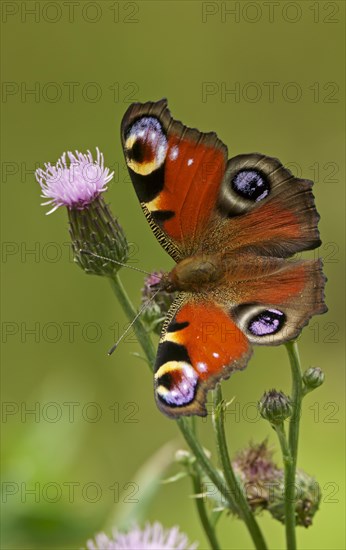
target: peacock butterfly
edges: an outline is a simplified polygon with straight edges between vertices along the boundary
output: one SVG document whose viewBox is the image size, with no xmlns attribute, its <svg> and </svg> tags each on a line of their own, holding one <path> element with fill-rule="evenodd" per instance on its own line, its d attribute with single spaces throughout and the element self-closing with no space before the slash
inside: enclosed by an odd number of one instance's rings
<svg viewBox="0 0 346 550">
<path fill-rule="evenodd" d="M 228 378 L 232 372 L 245 367 L 252 353 L 252 344 L 277 345 L 297 337 L 312 316 L 326 312 L 323 293 L 325 281 L 321 260 L 286 260 L 296 253 L 318 247 L 321 243 L 317 226 L 319 217 L 315 207 L 311 181 L 294 177 L 277 159 L 258 153 L 242 154 L 227 160 L 228 150 L 215 133 L 203 133 L 185 126 L 171 117 L 166 101 L 135 103 L 129 107 L 122 120 L 121 136 L 127 167 L 144 213 L 157 239 L 177 263 L 170 273 L 164 276 L 161 286 L 169 292 L 180 291 L 168 313 L 163 327 L 154 368 L 156 401 L 162 412 L 171 417 L 186 415 L 206 415 L 206 394 L 219 380 Z"/>
</svg>

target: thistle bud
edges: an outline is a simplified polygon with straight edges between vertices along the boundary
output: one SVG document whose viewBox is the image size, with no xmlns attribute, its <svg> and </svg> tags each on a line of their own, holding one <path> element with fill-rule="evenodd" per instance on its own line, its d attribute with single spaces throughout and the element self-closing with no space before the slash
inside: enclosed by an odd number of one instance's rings
<svg viewBox="0 0 346 550">
<path fill-rule="evenodd" d="M 128 256 L 128 246 L 126 238 L 122 229 L 117 220 L 113 218 L 109 208 L 105 203 L 102 197 L 98 197 L 91 203 L 82 210 L 74 209 L 68 209 L 68 214 L 70 225 L 70 233 L 74 255 L 74 260 L 86 273 L 91 274 L 105 276 L 113 276 L 120 269 L 120 265 L 109 260 L 114 260 L 115 262 L 126 263 Z"/>
<path fill-rule="evenodd" d="M 317 367 L 311 367 L 303 373 L 303 380 L 305 387 L 305 394 L 317 388 L 323 384 L 325 376 L 321 368 Z"/>
<path fill-rule="evenodd" d="M 319 485 L 315 479 L 301 470 L 297 470 L 295 481 L 295 512 L 296 524 L 301 526 L 308 527 L 312 524 L 312 520 L 319 507 L 321 497 L 321 493 Z M 285 523 L 285 501 L 284 478 L 284 473 L 280 471 L 280 476 L 276 478 L 276 482 L 271 485 L 271 493 L 267 508 L 273 517 L 282 523 Z"/>
<path fill-rule="evenodd" d="M 292 412 L 292 406 L 290 398 L 280 391 L 277 391 L 273 389 L 265 393 L 259 402 L 258 406 L 261 416 L 272 424 L 280 424 L 289 417 L 291 416 Z"/>
<path fill-rule="evenodd" d="M 164 290 L 160 290 L 157 292 L 164 273 L 162 270 L 157 272 L 154 272 L 145 278 L 144 282 L 144 286 L 142 289 L 142 304 L 148 304 L 142 314 L 142 321 L 148 332 L 153 332 L 158 335 L 160 335 L 162 327 L 163 321 L 168 311 L 174 300 L 176 293 L 169 293 Z"/>
<path fill-rule="evenodd" d="M 235 472 L 244 490 L 248 502 L 252 510 L 256 512 L 263 510 L 268 510 L 272 517 L 283 523 L 285 522 L 285 480 L 284 471 L 277 466 L 273 460 L 273 451 L 268 448 L 267 441 L 257 444 L 253 444 L 243 450 L 239 451 L 232 463 Z M 295 481 L 295 515 L 297 525 L 308 527 L 312 524 L 312 519 L 319 506 L 321 495 L 319 486 L 316 480 L 301 470 L 297 470 Z"/>
</svg>

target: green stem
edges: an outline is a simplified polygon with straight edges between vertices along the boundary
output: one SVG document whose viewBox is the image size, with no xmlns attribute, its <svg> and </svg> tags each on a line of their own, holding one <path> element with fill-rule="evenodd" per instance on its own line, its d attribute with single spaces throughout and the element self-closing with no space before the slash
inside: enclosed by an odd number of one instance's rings
<svg viewBox="0 0 346 550">
<path fill-rule="evenodd" d="M 235 504 L 224 480 L 217 470 L 213 466 L 189 425 L 188 421 L 184 416 L 176 420 L 179 427 L 185 440 L 195 456 L 198 463 L 205 473 L 213 483 L 229 505 L 232 510 L 235 511 Z"/>
<path fill-rule="evenodd" d="M 211 550 L 220 550 L 221 548 L 216 535 L 214 528 L 210 522 L 209 517 L 207 513 L 205 504 L 204 497 L 197 496 L 195 500 L 196 502 L 196 506 L 199 516 L 202 525 L 209 542 Z M 199 495 L 203 492 L 203 488 L 200 475 L 198 471 L 198 467 L 195 466 L 194 471 L 191 472 L 191 476 L 195 495 Z"/>
<path fill-rule="evenodd" d="M 295 469 L 290 449 L 285 432 L 284 424 L 282 423 L 274 426 L 276 432 L 278 436 L 282 453 L 284 465 L 285 493 L 285 525 L 287 550 L 296 550 L 296 534 L 295 527 L 296 529 L 295 512 Z"/>
<path fill-rule="evenodd" d="M 286 347 L 290 362 L 292 377 L 292 391 L 291 396 L 293 407 L 293 413 L 290 420 L 289 431 L 289 443 L 292 459 L 293 460 L 294 474 L 296 469 L 298 450 L 299 428 L 302 407 L 303 391 L 303 387 L 301 367 L 298 346 L 296 341 L 286 343 Z"/>
<path fill-rule="evenodd" d="M 214 393 L 214 407 L 213 420 L 216 437 L 218 454 L 222 466 L 229 493 L 234 495 L 239 515 L 244 521 L 250 533 L 256 549 L 264 549 L 267 547 L 261 531 L 248 503 L 243 490 L 237 479 L 232 466 L 228 450 L 225 432 L 224 417 L 225 407 L 222 398 L 221 384 L 218 384 Z"/>
<path fill-rule="evenodd" d="M 129 321 L 133 321 L 137 313 L 129 298 L 118 274 L 109 280 L 113 290 Z M 137 338 L 146 356 L 151 369 L 152 371 L 154 364 L 156 355 L 155 350 L 150 337 L 146 331 L 139 317 L 134 324 L 134 329 Z"/>
<path fill-rule="evenodd" d="M 299 426 L 302 406 L 303 392 L 303 387 L 301 367 L 298 346 L 296 341 L 286 343 L 286 347 L 290 362 L 292 377 L 292 387 L 291 396 L 293 411 L 291 418 L 290 417 L 288 444 L 283 426 L 281 430 L 276 430 L 279 436 L 280 444 L 282 449 L 285 467 L 285 506 L 286 514 L 285 521 L 287 548 L 290 550 L 296 550 L 296 534 L 295 530 L 296 526 L 295 515 L 295 484 L 299 434 Z M 278 432 L 283 431 L 283 435 Z"/>
<path fill-rule="evenodd" d="M 215 530 L 215 525 L 210 520 L 206 507 L 204 497 L 196 497 L 196 506 L 199 517 L 212 550 L 220 550 L 220 545 L 218 542 Z M 192 480 L 195 495 L 201 495 L 203 492 L 203 483 L 200 469 L 197 462 L 196 462 L 190 466 L 190 473 Z M 196 439 L 198 438 L 196 416 L 192 416 L 190 419 L 191 429 Z"/>
</svg>

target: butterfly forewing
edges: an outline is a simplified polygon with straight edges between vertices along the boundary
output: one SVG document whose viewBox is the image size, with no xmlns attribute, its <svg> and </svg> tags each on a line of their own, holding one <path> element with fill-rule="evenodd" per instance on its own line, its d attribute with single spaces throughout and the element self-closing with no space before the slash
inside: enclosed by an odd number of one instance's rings
<svg viewBox="0 0 346 550">
<path fill-rule="evenodd" d="M 121 132 L 125 157 L 131 178 L 143 209 L 154 232 L 160 242 L 176 260 L 190 255 L 197 250 L 214 211 L 227 161 L 227 148 L 217 137 L 215 133 L 203 133 L 185 126 L 171 117 L 165 100 L 156 103 L 136 104 L 130 106 L 123 119 Z"/>
</svg>

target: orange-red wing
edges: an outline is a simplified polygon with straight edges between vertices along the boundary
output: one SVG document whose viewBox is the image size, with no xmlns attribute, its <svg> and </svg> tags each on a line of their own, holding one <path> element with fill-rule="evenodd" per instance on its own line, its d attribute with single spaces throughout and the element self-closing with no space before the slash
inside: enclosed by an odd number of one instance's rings
<svg viewBox="0 0 346 550">
<path fill-rule="evenodd" d="M 203 234 L 207 232 L 208 223 L 216 207 L 221 183 L 225 170 L 227 158 L 227 148 L 217 137 L 215 133 L 202 133 L 195 129 L 188 128 L 171 117 L 166 100 L 155 103 L 135 104 L 130 106 L 123 118 L 121 131 L 122 141 L 125 157 L 131 178 L 143 209 L 154 232 L 164 248 L 177 260 L 192 254 L 199 247 Z"/>
<path fill-rule="evenodd" d="M 233 283 L 233 299 L 234 303 L 229 309 L 231 315 L 239 327 L 246 335 L 253 344 L 277 345 L 297 337 L 313 315 L 322 314 L 328 310 L 324 302 L 324 292 L 325 278 L 323 274 L 321 261 L 302 260 L 295 262 L 287 262 L 277 272 L 255 279 Z M 224 287 L 225 301 L 229 291 Z"/>
<path fill-rule="evenodd" d="M 284 258 L 290 256 L 299 251 L 313 249 L 320 245 L 319 233 L 317 227 L 319 216 L 316 210 L 312 190 L 313 181 L 295 178 L 277 159 L 256 153 L 244 155 L 240 155 L 229 160 L 221 188 L 219 200 L 219 210 L 228 220 L 222 224 L 222 236 L 220 250 L 226 246 L 232 249 L 246 249 L 260 255 L 267 255 Z M 211 230 L 210 235 L 210 243 L 219 242 Z M 220 233 L 220 224 L 216 224 L 215 233 Z"/>
<path fill-rule="evenodd" d="M 199 302 L 188 301 L 174 316 L 163 335 L 160 342 L 155 367 L 155 394 L 159 408 L 166 414 L 172 417 L 184 415 L 206 415 L 206 394 L 209 389 L 213 388 L 218 380 L 228 378 L 233 371 L 244 368 L 251 354 L 251 347 L 247 338 L 231 319 L 227 313 L 213 302 Z"/>
</svg>

